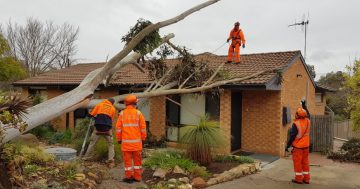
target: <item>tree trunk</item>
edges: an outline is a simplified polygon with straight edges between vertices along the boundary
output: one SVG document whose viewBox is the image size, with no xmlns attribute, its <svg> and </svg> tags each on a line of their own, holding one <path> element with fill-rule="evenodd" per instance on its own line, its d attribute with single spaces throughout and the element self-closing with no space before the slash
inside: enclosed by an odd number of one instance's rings
<svg viewBox="0 0 360 189">
<path fill-rule="evenodd" d="M 124 59 L 141 41 L 145 37 L 150 33 L 161 28 L 178 22 L 191 14 L 219 1 L 220 0 L 209 0 L 194 7 L 171 19 L 149 25 L 140 32 L 118 53 L 106 63 L 103 67 L 88 74 L 87 76 L 78 87 L 71 91 L 44 102 L 28 109 L 28 114 L 23 119 L 28 125 L 25 132 L 57 117 L 67 112 L 69 112 L 81 107 L 86 107 L 89 102 L 88 98 L 92 96 L 94 91 L 103 80 L 105 80 L 108 75 L 114 71 L 114 67 L 120 68 L 131 62 L 136 63 L 136 60 L 142 56 L 138 53 L 133 53 L 128 59 Z M 21 134 L 18 129 L 7 129 L 1 142 L 2 144 Z"/>
</svg>

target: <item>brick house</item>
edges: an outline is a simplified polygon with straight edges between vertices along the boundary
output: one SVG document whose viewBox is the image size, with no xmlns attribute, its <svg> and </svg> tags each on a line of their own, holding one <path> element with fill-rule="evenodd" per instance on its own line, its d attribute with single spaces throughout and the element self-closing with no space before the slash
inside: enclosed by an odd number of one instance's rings
<svg viewBox="0 0 360 189">
<path fill-rule="evenodd" d="M 241 82 L 224 85 L 220 89 L 201 94 L 172 95 L 168 97 L 181 103 L 180 107 L 171 102 L 167 101 L 165 96 L 155 97 L 148 99 L 146 104 L 140 107 L 149 125 L 149 131 L 158 138 L 165 136 L 170 141 L 176 142 L 181 134 L 181 125 L 195 125 L 199 119 L 197 115 L 209 114 L 211 119 L 219 121 L 221 130 L 226 134 L 227 145 L 224 150 L 229 153 L 240 150 L 283 156 L 287 137 L 287 132 L 301 99 L 307 98 L 309 110 L 313 115 L 325 115 L 325 94 L 331 90 L 323 86 L 318 86 L 310 76 L 300 51 L 281 52 L 252 54 L 242 55 L 242 64 L 226 64 L 222 69 L 232 78 L 241 77 L 264 70 L 282 67 L 281 74 L 271 72 L 263 74 Z M 77 64 L 68 68 L 51 71 L 38 76 L 15 82 L 14 86 L 21 87 L 24 95 L 39 93 L 49 99 L 75 88 L 89 72 L 102 66 L 103 63 Z M 131 91 L 141 91 L 151 83 L 151 79 L 145 74 L 132 65 L 127 65 L 113 76 L 108 87 L 100 86 L 95 93 L 95 98 L 105 98 L 127 93 Z M 81 110 L 65 114 L 52 122 L 58 129 L 73 128 L 77 119 L 82 117 Z M 211 66 L 216 67 L 226 60 L 226 56 L 219 56 L 208 53 L 202 53 L 195 57 L 208 62 Z M 178 60 L 168 60 L 166 64 L 174 64 Z"/>
</svg>

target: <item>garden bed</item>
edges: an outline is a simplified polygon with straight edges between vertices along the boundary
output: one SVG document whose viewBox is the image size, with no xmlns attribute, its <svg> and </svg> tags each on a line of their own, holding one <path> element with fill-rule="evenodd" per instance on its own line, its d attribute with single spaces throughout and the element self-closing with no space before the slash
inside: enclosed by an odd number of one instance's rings
<svg viewBox="0 0 360 189">
<path fill-rule="evenodd" d="M 247 157 L 237 156 L 229 155 L 231 156 L 217 156 L 213 158 L 213 162 L 206 166 L 201 166 L 186 157 L 183 152 L 173 151 L 156 151 L 148 158 L 144 160 L 144 165 L 143 179 L 150 188 L 204 188 L 210 185 L 228 181 L 239 177 L 257 172 L 260 169 L 259 162 L 255 162 L 251 159 Z"/>
</svg>

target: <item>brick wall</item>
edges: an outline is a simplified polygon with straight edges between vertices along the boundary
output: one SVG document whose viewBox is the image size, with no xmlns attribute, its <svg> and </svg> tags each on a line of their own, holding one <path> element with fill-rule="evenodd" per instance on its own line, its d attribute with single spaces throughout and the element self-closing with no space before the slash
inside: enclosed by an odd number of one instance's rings
<svg viewBox="0 0 360 189">
<path fill-rule="evenodd" d="M 159 97 L 154 97 L 150 98 L 149 103 L 150 101 L 150 124 L 149 128 L 152 135 L 153 135 L 158 139 L 162 138 L 161 137 L 166 135 L 166 98 L 165 96 L 161 96 Z"/>
<path fill-rule="evenodd" d="M 319 108 L 316 107 L 315 96 L 315 88 L 306 72 L 305 68 L 300 59 L 298 59 L 283 75 L 282 91 L 281 96 L 281 105 L 290 107 L 291 111 L 291 120 L 295 119 L 295 113 L 297 108 L 301 106 L 300 103 L 301 99 L 306 98 L 306 92 L 308 88 L 307 98 L 308 108 L 311 114 L 316 115 L 320 115 L 324 112 Z M 290 123 L 282 127 L 281 132 L 280 144 L 282 149 L 285 149 L 287 138 L 288 130 L 292 123 Z M 283 151 L 281 155 L 285 155 Z"/>
<path fill-rule="evenodd" d="M 220 128 L 223 132 L 225 135 L 226 139 L 226 144 L 224 149 L 224 153 L 230 153 L 231 151 L 231 91 L 229 90 L 224 90 L 224 91 L 220 93 Z"/>
<path fill-rule="evenodd" d="M 243 91 L 242 124 L 242 136 L 241 140 L 242 146 L 242 150 L 261 153 L 266 153 L 276 155 L 280 155 L 281 150 L 279 145 L 281 121 L 281 104 L 280 100 L 281 92 L 279 91 L 257 91 Z"/>
</svg>

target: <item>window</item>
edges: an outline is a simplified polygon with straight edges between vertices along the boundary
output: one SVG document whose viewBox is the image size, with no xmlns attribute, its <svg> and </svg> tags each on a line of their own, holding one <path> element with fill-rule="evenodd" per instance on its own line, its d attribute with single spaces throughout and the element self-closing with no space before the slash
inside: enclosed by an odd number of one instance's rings
<svg viewBox="0 0 360 189">
<path fill-rule="evenodd" d="M 321 97 L 323 97 L 322 94 L 323 93 L 316 93 L 316 103 L 322 103 L 323 102 L 323 98 Z"/>
<path fill-rule="evenodd" d="M 209 119 L 213 121 L 219 121 L 220 117 L 220 102 L 219 93 L 207 93 L 206 96 L 206 114 L 209 115 Z"/>
<path fill-rule="evenodd" d="M 184 94 L 186 95 L 181 95 L 181 100 L 180 119 L 180 124 L 185 125 L 196 125 L 198 124 L 200 120 L 200 116 L 205 116 L 205 95 L 189 94 Z"/>
<path fill-rule="evenodd" d="M 180 106 L 168 100 L 166 100 L 166 112 L 167 124 L 170 126 L 179 126 L 180 124 Z M 180 103 L 180 96 L 178 95 L 171 95 L 173 96 L 168 96 L 168 97 L 176 102 Z"/>
</svg>

